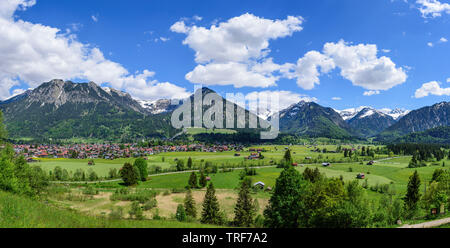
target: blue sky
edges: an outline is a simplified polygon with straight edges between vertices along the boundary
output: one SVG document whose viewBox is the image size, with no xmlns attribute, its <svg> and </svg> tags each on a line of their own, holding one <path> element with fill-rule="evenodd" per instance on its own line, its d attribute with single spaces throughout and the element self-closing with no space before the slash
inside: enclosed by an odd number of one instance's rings
<svg viewBox="0 0 450 248">
<path fill-rule="evenodd" d="M 193 81 L 201 81 L 210 76 L 225 77 L 230 76 L 227 70 L 222 75 L 208 66 L 221 71 L 224 64 L 243 65 L 253 72 L 252 66 L 264 64 L 269 59 L 277 66 L 285 65 L 290 70 L 288 74 L 278 70 L 263 75 L 271 82 L 256 88 L 251 78 L 237 86 L 224 83 L 235 78 L 224 78 L 221 86 L 210 82 L 209 87 L 223 94 L 228 92 L 285 91 L 287 101 L 298 99 L 314 99 L 321 105 L 342 109 L 364 105 L 379 108 L 399 108 L 413 109 L 443 101 L 448 101 L 450 94 L 450 42 L 450 12 L 449 1 L 421 0 L 382 0 L 372 1 L 350 0 L 282 1 L 146 1 L 140 0 L 118 1 L 97 0 L 93 1 L 67 1 L 38 0 L 34 3 L 24 0 L 8 0 L 19 9 L 9 21 L 19 25 L 19 21 L 60 29 L 53 39 L 63 38 L 84 46 L 84 51 L 79 51 L 74 60 L 66 61 L 67 67 L 51 70 L 54 66 L 42 65 L 42 71 L 50 70 L 47 74 L 17 72 L 21 67 L 12 62 L 3 66 L 0 62 L 0 71 L 6 71 L 0 79 L 8 93 L 3 93 L 3 97 L 29 87 L 33 88 L 41 81 L 58 77 L 80 81 L 115 81 L 106 84 L 126 91 L 139 98 L 175 97 L 169 93 L 178 92 L 182 95 L 193 91 Z M 297 18 L 287 32 L 267 39 L 269 45 L 248 58 L 225 58 L 213 53 L 221 47 L 200 42 L 201 37 L 191 30 L 202 27 L 207 31 L 211 31 L 211 26 L 229 22 L 232 17 L 240 21 L 247 12 L 249 20 L 273 22 L 287 20 L 289 16 Z M 309 77 L 298 84 L 298 79 L 305 76 L 297 61 L 310 51 L 316 51 L 322 62 L 309 58 L 304 62 L 313 63 L 319 75 L 312 88 L 306 87 Z M 361 65 L 349 66 L 352 62 L 344 53 L 367 48 L 371 45 L 375 45 L 376 57 L 363 53 L 358 55 Z M 37 49 L 45 40 L 39 45 L 25 39 L 21 41 L 38 51 L 45 50 L 45 62 L 36 54 L 37 64 L 53 62 L 48 56 L 53 48 Z M 89 58 L 95 57 L 97 49 L 104 58 L 94 59 L 96 65 L 102 64 L 103 74 L 89 71 Z M 357 70 L 374 63 L 384 68 L 378 72 Z M 201 66 L 205 70 L 188 80 L 186 75 Z M 181 21 L 187 30 L 175 32 L 172 26 Z M 87 65 L 73 70 L 69 65 L 79 60 Z M 323 46 L 328 43 L 340 51 L 326 52 Z M 196 61 L 196 52 L 205 55 L 206 61 Z M 72 52 L 59 50 L 54 53 L 70 57 Z M 223 41 L 231 49 L 236 48 L 234 41 Z M 105 74 L 115 70 L 119 80 Z M 335 64 L 326 72 L 324 61 Z M 385 80 L 389 86 L 378 84 L 378 80 Z M 18 36 L 2 39 L 13 42 Z M 188 37 L 192 38 L 191 42 L 182 43 Z M 244 25 L 240 32 L 247 32 Z M 381 62 L 383 55 L 388 61 Z M 52 46 L 51 41 L 47 41 L 48 47 Z M 8 13 L 3 18 L 8 19 Z"/>
</svg>

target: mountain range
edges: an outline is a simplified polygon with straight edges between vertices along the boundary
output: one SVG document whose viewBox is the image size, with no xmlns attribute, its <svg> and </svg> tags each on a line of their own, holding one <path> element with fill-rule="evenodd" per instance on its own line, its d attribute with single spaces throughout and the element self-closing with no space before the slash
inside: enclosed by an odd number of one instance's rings
<svg viewBox="0 0 450 248">
<path fill-rule="evenodd" d="M 4 114 L 6 127 L 11 137 L 17 139 L 22 138 L 33 139 L 52 138 L 57 139 L 90 138 L 105 140 L 133 140 L 152 137 L 169 138 L 181 132 L 171 126 L 171 113 L 180 106 L 169 99 L 164 99 L 153 101 L 146 101 L 134 99 L 127 93 L 110 88 L 102 88 L 93 82 L 85 83 L 74 83 L 69 81 L 51 80 L 34 89 L 0 102 L 0 108 Z M 371 138 L 383 142 L 390 142 L 415 132 L 422 132 L 429 139 L 434 136 L 423 132 L 430 129 L 450 126 L 450 102 L 443 102 L 411 111 L 400 109 L 376 109 L 365 106 L 350 109 L 338 110 L 322 106 L 314 102 L 301 101 L 279 112 L 280 120 L 280 129 L 282 133 L 305 137 L 323 137 L 341 139 L 364 139 Z M 234 104 L 235 112 L 239 109 L 246 114 L 246 122 L 253 113 Z M 207 88 L 202 88 L 202 95 L 215 92 Z M 447 132 L 445 128 L 431 133 L 433 134 Z M 224 124 L 226 123 L 225 104 L 224 104 Z M 210 107 L 203 105 L 203 112 Z M 415 135 L 406 140 L 414 140 Z M 249 129 L 235 129 L 240 131 Z M 225 103 L 228 101 L 222 98 Z"/>
</svg>

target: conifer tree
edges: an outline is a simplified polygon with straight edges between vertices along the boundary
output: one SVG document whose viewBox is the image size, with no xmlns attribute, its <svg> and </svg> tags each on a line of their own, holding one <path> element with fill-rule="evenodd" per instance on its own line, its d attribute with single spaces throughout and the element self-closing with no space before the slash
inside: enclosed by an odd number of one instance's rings
<svg viewBox="0 0 450 248">
<path fill-rule="evenodd" d="M 189 189 L 186 194 L 185 200 L 184 201 L 184 205 L 185 211 L 187 216 L 194 218 L 196 218 L 197 214 L 196 205 L 195 206 L 195 201 L 192 195 L 192 191 Z"/>
<path fill-rule="evenodd" d="M 253 218 L 255 214 L 255 207 L 254 203 L 250 194 L 251 181 L 249 178 L 245 178 L 242 182 L 240 187 L 239 196 L 236 204 L 234 213 L 235 213 L 234 221 L 234 225 L 241 227 L 250 227 L 253 223 Z"/>
<path fill-rule="evenodd" d="M 187 166 L 190 170 L 191 169 L 193 164 L 192 159 L 193 158 L 189 157 L 187 162 Z"/>
<path fill-rule="evenodd" d="M 201 219 L 201 223 L 208 224 L 215 224 L 219 225 L 223 223 L 223 219 L 220 210 L 219 204 L 217 198 L 215 194 L 215 190 L 212 182 L 208 185 L 207 190 L 203 203 L 203 206 Z"/>
<path fill-rule="evenodd" d="M 405 206 L 406 210 L 411 214 L 417 210 L 419 201 L 421 196 L 420 191 L 419 193 L 421 181 L 419 176 L 417 170 L 416 170 L 413 175 L 410 176 L 407 188 L 407 192 L 405 198 L 404 197 Z"/>
<path fill-rule="evenodd" d="M 206 176 L 205 175 L 202 169 L 200 173 L 199 183 L 201 188 L 204 188 L 207 184 Z"/>
<path fill-rule="evenodd" d="M 189 178 L 188 185 L 191 188 L 198 188 L 197 176 L 195 172 L 192 172 Z"/>
<path fill-rule="evenodd" d="M 181 222 L 187 221 L 186 220 L 187 218 L 185 210 L 183 205 L 181 204 L 179 204 L 177 208 L 176 215 L 176 219 Z"/>
</svg>

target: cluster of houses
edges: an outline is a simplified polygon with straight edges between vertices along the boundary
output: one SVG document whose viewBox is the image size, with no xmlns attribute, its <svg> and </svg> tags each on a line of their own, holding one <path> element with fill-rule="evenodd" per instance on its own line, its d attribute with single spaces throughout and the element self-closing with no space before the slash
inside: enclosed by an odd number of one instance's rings
<svg viewBox="0 0 450 248">
<path fill-rule="evenodd" d="M 23 144 L 19 145 L 14 145 L 14 149 L 17 154 L 21 154 L 26 158 L 30 160 L 34 158 L 63 158 L 86 159 L 95 159 L 97 158 L 110 159 L 147 156 L 163 152 L 183 152 L 190 151 L 213 152 L 236 151 L 242 151 L 244 147 L 236 145 L 218 145 L 208 146 L 200 144 L 173 146 L 163 145 L 165 146 L 143 147 L 139 146 L 136 144 L 85 144 L 63 145 L 52 145 L 46 144 L 34 145 Z"/>
</svg>

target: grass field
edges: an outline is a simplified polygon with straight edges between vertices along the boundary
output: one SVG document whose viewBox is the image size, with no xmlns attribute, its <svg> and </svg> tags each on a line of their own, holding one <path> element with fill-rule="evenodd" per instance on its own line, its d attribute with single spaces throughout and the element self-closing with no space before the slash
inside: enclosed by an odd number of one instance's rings
<svg viewBox="0 0 450 248">
<path fill-rule="evenodd" d="M 145 220 L 141 221 L 135 220 L 112 220 L 104 217 L 82 214 L 77 211 L 66 209 L 62 209 L 33 200 L 8 193 L 0 191 L 0 227 L 5 228 L 200 228 L 217 227 L 210 225 L 205 225 L 197 223 L 190 223 L 165 220 Z"/>
<path fill-rule="evenodd" d="M 216 163 L 219 165 L 234 165 L 238 166 L 245 162 L 245 158 L 252 153 L 247 149 L 244 151 L 240 152 L 241 156 L 234 156 L 236 152 L 232 151 L 216 152 L 169 152 L 152 155 L 148 157 L 149 168 L 158 166 L 163 169 L 174 168 L 176 165 L 176 160 L 182 160 L 186 162 L 190 156 L 195 164 L 199 164 L 208 161 Z M 95 159 L 95 166 L 88 166 L 88 159 L 40 159 L 40 162 L 32 164 L 40 166 L 46 171 L 53 170 L 57 165 L 69 172 L 74 172 L 78 169 L 82 169 L 86 171 L 92 169 L 101 177 L 107 176 L 110 168 L 121 168 L 125 162 L 134 162 L 134 158 L 124 158 L 113 160 Z M 321 157 L 323 159 L 337 159 L 342 158 L 342 153 L 323 153 L 311 152 L 315 147 L 301 146 L 296 145 L 288 147 L 291 149 L 294 162 L 298 162 L 302 161 L 307 157 L 314 159 Z M 264 146 L 259 148 L 264 148 L 268 151 L 261 153 L 265 156 L 263 160 L 254 161 L 245 163 L 256 165 L 263 163 L 268 164 L 272 161 L 278 161 L 282 159 L 286 146 Z M 335 145 L 316 146 L 321 149 L 325 148 L 329 151 L 333 151 L 337 148 Z M 352 146 L 342 146 L 349 148 Z"/>
<path fill-rule="evenodd" d="M 312 169 L 318 168 L 326 177 L 342 177 L 346 181 L 356 180 L 357 173 L 365 173 L 368 185 L 372 186 L 388 184 L 392 185 L 398 195 L 404 195 L 409 178 L 417 169 L 422 181 L 422 192 L 425 187 L 425 183 L 429 181 L 435 169 L 443 167 L 439 166 L 431 166 L 413 169 L 407 167 L 411 157 L 405 157 L 385 158 L 388 156 L 379 156 L 374 165 L 368 165 L 364 162 L 332 163 L 330 167 L 323 167 L 320 163 L 299 165 L 296 169 L 301 173 L 308 167 Z M 255 167 L 259 162 L 268 165 L 271 160 L 277 161 L 282 158 L 286 146 L 267 146 L 257 148 L 264 148 L 268 151 L 263 152 L 264 160 L 260 161 L 245 162 L 244 157 L 250 154 L 249 150 L 242 151 L 240 157 L 236 157 L 233 151 L 211 153 L 207 152 L 171 152 L 148 156 L 149 167 L 158 166 L 165 168 L 174 167 L 177 159 L 186 161 L 190 156 L 193 160 L 194 165 L 211 161 L 220 167 L 221 164 L 241 166 L 252 162 Z M 187 184 L 190 172 L 162 175 L 150 175 L 150 180 L 140 183 L 134 188 L 139 189 L 152 189 L 161 192 L 157 197 L 158 207 L 143 214 L 150 220 L 157 210 L 158 215 L 173 220 L 177 205 L 183 202 L 186 193 L 178 193 L 170 192 L 174 189 L 183 190 Z M 111 201 L 109 197 L 115 189 L 123 187 L 121 181 L 100 183 L 93 186 L 100 190 L 100 194 L 95 196 L 91 199 L 81 201 L 62 199 L 51 199 L 53 204 L 65 208 L 70 208 L 86 214 L 101 216 L 109 213 L 111 209 L 120 206 L 127 212 L 132 202 Z M 216 189 L 221 208 L 229 219 L 233 218 L 233 212 L 237 197 L 237 190 L 240 180 L 239 175 L 242 169 L 236 169 L 230 172 L 219 172 L 215 174 L 209 174 Z M 97 159 L 95 166 L 87 166 L 87 160 L 55 159 L 47 159 L 37 164 L 48 170 L 58 166 L 65 168 L 69 171 L 73 171 L 79 168 L 86 169 L 93 168 L 100 176 L 108 174 L 109 168 L 119 168 L 126 162 L 134 162 L 133 158 L 128 159 L 106 160 Z M 342 158 L 342 154 L 332 153 L 319 153 L 311 151 L 315 147 L 299 146 L 290 146 L 291 151 L 294 161 L 304 161 L 305 157 L 331 159 L 338 159 Z M 282 169 L 273 166 L 269 167 L 257 168 L 257 175 L 251 177 L 253 182 L 261 181 L 273 188 Z M 269 192 L 260 191 L 252 195 L 258 200 L 260 207 L 258 213 L 261 214 L 271 196 Z M 201 205 L 205 192 L 205 188 L 192 191 L 197 205 L 197 210 L 201 212 Z M 381 199 L 382 194 L 368 189 L 366 192 L 370 199 Z M 79 192 L 84 186 L 71 185 L 72 192 Z M 317 146 L 321 149 L 334 150 L 337 146 Z M 102 222 L 102 225 L 128 225 L 126 224 L 106 224 Z M 446 165 L 450 167 L 450 161 L 446 160 Z M 366 180 L 358 180 L 361 184 Z M 157 221 L 151 224 L 159 225 Z"/>
</svg>

